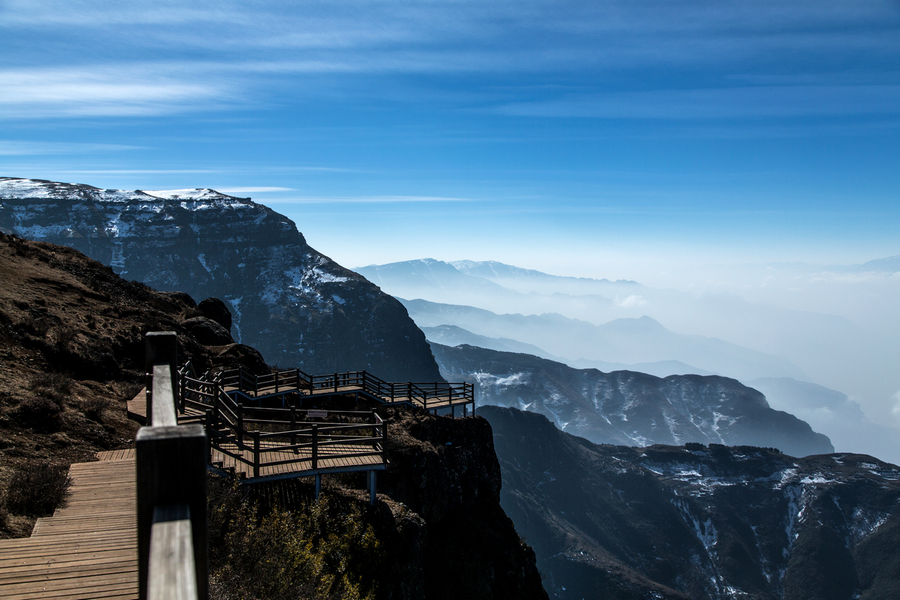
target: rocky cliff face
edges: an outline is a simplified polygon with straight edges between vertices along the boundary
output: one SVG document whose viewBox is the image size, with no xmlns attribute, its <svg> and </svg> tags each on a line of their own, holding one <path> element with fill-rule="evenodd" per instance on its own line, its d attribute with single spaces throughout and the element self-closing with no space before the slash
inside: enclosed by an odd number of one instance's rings
<svg viewBox="0 0 900 600">
<path fill-rule="evenodd" d="M 388 456 L 389 468 L 379 479 L 379 490 L 421 516 L 425 522 L 427 533 L 421 557 L 424 576 L 423 594 L 416 596 L 436 600 L 444 599 L 539 600 L 547 597 L 536 565 L 534 552 L 518 535 L 511 520 L 501 508 L 501 472 L 494 449 L 492 430 L 487 421 L 481 418 L 452 419 L 432 416 L 420 411 L 397 409 L 390 412 Z"/>
<path fill-rule="evenodd" d="M 72 247 L 113 268 L 117 274 L 163 291 L 184 291 L 196 298 L 217 297 L 225 300 L 233 316 L 233 337 L 260 350 L 268 362 L 286 368 L 298 367 L 312 374 L 364 369 L 388 381 L 435 381 L 441 379 L 425 339 L 400 303 L 363 278 L 309 247 L 293 222 L 263 205 L 208 190 L 188 190 L 161 192 L 103 190 L 89 186 L 0 177 L 0 231 Z"/>
<path fill-rule="evenodd" d="M 559 431 L 543 416 L 507 408 L 484 407 L 479 410 L 491 423 L 503 478 L 502 505 L 535 550 L 551 598 L 599 597 L 613 599 L 655 598 L 705 600 L 775 600 L 873 598 L 894 598 L 900 589 L 900 468 L 867 456 L 844 454 L 821 455 L 798 459 L 765 448 L 691 444 L 684 447 L 660 446 L 637 448 L 594 444 Z"/>
<path fill-rule="evenodd" d="M 642 446 L 654 444 L 681 444 L 689 442 L 776 447 L 787 453 L 800 456 L 833 452 L 834 448 L 826 436 L 814 432 L 808 424 L 787 413 L 771 409 L 762 394 L 732 379 L 717 376 L 677 375 L 662 378 L 630 371 L 602 372 L 595 369 L 575 369 L 563 364 L 524 354 L 497 351 L 463 345 L 452 348 L 432 343 L 433 352 L 445 376 L 475 382 L 476 403 L 513 407 L 545 415 L 562 430 L 595 442 Z"/>
</svg>

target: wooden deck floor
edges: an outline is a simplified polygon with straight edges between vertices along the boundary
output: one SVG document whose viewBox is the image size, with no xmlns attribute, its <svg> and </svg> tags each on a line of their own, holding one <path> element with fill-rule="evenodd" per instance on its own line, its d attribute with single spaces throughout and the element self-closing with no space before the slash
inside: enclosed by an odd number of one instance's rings
<svg viewBox="0 0 900 600">
<path fill-rule="evenodd" d="M 72 464 L 70 468 L 72 483 L 67 501 L 53 516 L 38 520 L 30 538 L 0 540 L 0 599 L 134 599 L 138 598 L 136 492 L 134 450 L 99 452 L 100 462 Z"/>
<path fill-rule="evenodd" d="M 146 387 L 141 389 L 131 400 L 127 401 L 126 407 L 127 415 L 130 418 L 143 425 L 146 425 L 147 406 L 146 408 Z"/>
<path fill-rule="evenodd" d="M 349 471 L 381 470 L 385 468 L 383 460 L 380 456 L 357 456 L 375 451 L 371 447 L 347 444 L 320 446 L 317 461 L 317 468 L 312 470 L 312 454 L 310 449 L 299 449 L 296 453 L 291 450 L 276 450 L 278 444 L 262 443 L 261 449 L 272 449 L 261 453 L 259 479 L 268 479 L 311 476 L 319 474 Z M 254 479 L 253 454 L 250 450 L 240 451 L 235 443 L 222 444 L 222 449 L 231 454 L 235 454 L 247 460 L 248 464 L 213 447 L 210 463 L 219 468 L 247 479 Z M 129 414 L 133 411 L 140 417 L 145 417 L 146 404 L 141 402 L 142 394 L 138 394 L 129 404 Z M 205 414 L 189 408 L 185 414 L 179 417 L 179 423 L 195 422 Z"/>
<path fill-rule="evenodd" d="M 250 397 L 259 397 L 297 392 L 307 397 L 324 396 L 335 394 L 349 394 L 366 391 L 361 385 L 342 385 L 337 387 L 317 388 L 313 390 L 306 388 L 298 388 L 283 384 L 277 386 L 273 385 L 260 386 L 256 392 L 246 392 L 235 386 L 225 386 L 224 391 L 231 393 L 239 391 Z M 461 398 L 459 394 L 453 395 L 430 397 L 425 404 L 419 397 L 411 397 L 397 394 L 393 397 L 387 396 L 378 396 L 386 404 L 397 404 L 406 403 L 431 410 L 457 406 L 462 410 L 473 402 Z"/>
<path fill-rule="evenodd" d="M 349 471 L 379 470 L 385 468 L 381 456 L 358 456 L 374 450 L 358 445 L 337 445 L 320 448 L 320 453 L 317 459 L 317 469 L 313 472 L 311 451 L 303 449 L 295 453 L 291 450 L 274 450 L 276 446 L 268 446 L 264 444 L 262 448 L 271 447 L 274 451 L 261 453 L 260 470 L 259 478 L 299 477 L 313 475 L 317 472 L 322 473 Z M 232 469 L 237 473 L 249 479 L 254 477 L 253 467 L 213 448 L 211 462 L 224 469 Z M 224 444 L 223 449 L 233 454 L 246 455 L 247 460 L 252 461 L 252 452 L 240 453 L 235 444 Z M 291 461 L 284 464 L 275 464 L 283 461 Z"/>
</svg>

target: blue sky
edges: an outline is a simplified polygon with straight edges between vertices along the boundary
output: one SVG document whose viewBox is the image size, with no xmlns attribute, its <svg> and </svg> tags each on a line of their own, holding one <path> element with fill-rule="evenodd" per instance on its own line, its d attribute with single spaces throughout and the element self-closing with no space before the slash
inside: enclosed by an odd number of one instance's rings
<svg viewBox="0 0 900 600">
<path fill-rule="evenodd" d="M 347 266 L 420 258 L 497 260 L 563 274 L 636 278 L 657 269 L 705 263 L 788 261 L 850 264 L 900 253 L 900 2 L 632 1 L 347 1 L 305 2 L 0 0 L 0 175 L 50 179 L 126 189 L 209 187 L 257 200 L 290 216 L 314 247 Z"/>
</svg>

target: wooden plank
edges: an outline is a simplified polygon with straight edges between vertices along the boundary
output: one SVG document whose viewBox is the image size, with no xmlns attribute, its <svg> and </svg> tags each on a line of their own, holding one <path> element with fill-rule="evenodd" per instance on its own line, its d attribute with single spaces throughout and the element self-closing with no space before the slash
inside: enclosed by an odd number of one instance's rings
<svg viewBox="0 0 900 600">
<path fill-rule="evenodd" d="M 135 448 L 126 448 L 128 449 L 123 449 L 108 451 L 101 451 L 97 453 L 98 461 L 109 461 L 132 460 L 135 458 Z"/>
<path fill-rule="evenodd" d="M 137 540 L 129 540 L 128 543 L 111 543 L 91 548 L 83 548 L 77 552 L 70 551 L 66 548 L 48 547 L 27 548 L 23 551 L 13 556 L 4 556 L 0 561 L 0 579 L 7 579 L 15 576 L 19 569 L 27 569 L 33 567 L 46 567 L 50 565 L 62 565 L 70 563 L 76 563 L 89 562 L 98 557 L 105 557 L 111 559 L 133 560 L 132 552 Z"/>
<path fill-rule="evenodd" d="M 184 600 L 197 598 L 198 589 L 194 564 L 195 559 L 192 543 L 190 512 L 187 503 L 156 507 L 151 535 L 151 544 L 149 560 L 148 595 L 149 600 Z"/>
</svg>

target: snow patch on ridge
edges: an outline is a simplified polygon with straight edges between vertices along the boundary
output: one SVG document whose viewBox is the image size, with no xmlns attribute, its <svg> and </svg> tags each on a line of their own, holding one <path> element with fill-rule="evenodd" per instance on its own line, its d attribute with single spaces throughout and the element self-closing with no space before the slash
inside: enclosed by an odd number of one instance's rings
<svg viewBox="0 0 900 600">
<path fill-rule="evenodd" d="M 241 343 L 241 332 L 240 325 L 242 314 L 240 308 L 241 303 L 243 299 L 243 296 L 235 298 L 225 297 L 226 301 L 228 301 L 232 309 L 232 325 L 235 334 L 234 338 L 237 343 Z"/>
<path fill-rule="evenodd" d="M 209 274 L 211 278 L 214 278 L 212 272 L 206 262 L 205 255 L 204 253 L 198 253 L 197 258 L 200 263 L 203 267 Z"/>
</svg>

